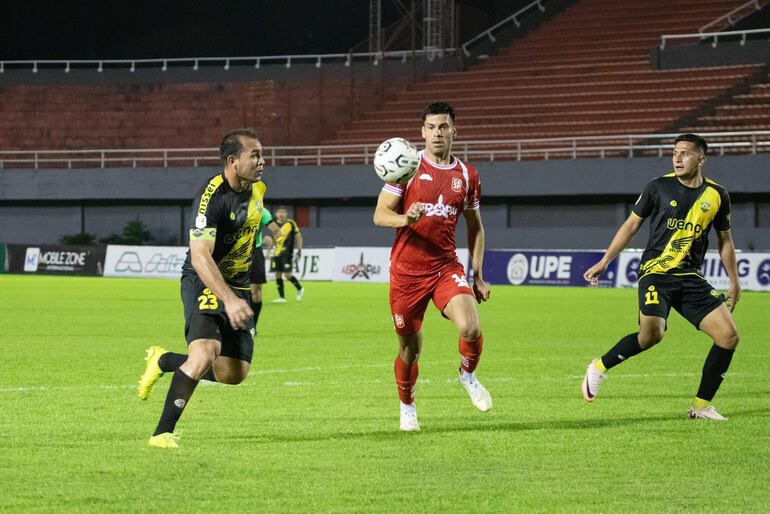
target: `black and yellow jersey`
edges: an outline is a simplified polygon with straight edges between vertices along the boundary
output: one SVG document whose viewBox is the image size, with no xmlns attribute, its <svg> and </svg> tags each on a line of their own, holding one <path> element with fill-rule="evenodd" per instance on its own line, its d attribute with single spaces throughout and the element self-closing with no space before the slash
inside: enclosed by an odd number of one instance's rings
<svg viewBox="0 0 770 514">
<path fill-rule="evenodd" d="M 223 173 L 213 176 L 198 192 L 193 202 L 192 218 L 189 232 L 190 240 L 214 240 L 215 244 L 212 256 L 225 280 L 231 287 L 242 289 L 250 289 L 249 274 L 255 243 L 255 237 L 260 228 L 266 185 L 262 182 L 255 183 L 242 192 L 236 192 L 229 185 Z M 192 266 L 189 249 L 182 269 L 183 275 L 195 272 Z"/>
<path fill-rule="evenodd" d="M 674 275 L 699 274 L 708 245 L 708 235 L 712 224 L 718 232 L 730 230 L 730 202 L 728 193 L 724 187 L 704 177 L 702 185 L 696 188 L 687 187 L 680 183 L 675 174 L 671 173 L 657 178 L 648 183 L 631 211 L 641 219 L 650 218 L 650 237 L 641 260 L 639 277 L 651 274 L 670 274 Z"/>
<path fill-rule="evenodd" d="M 293 254 L 296 234 L 300 232 L 297 223 L 292 219 L 286 219 L 283 223 L 279 223 L 276 218 L 272 219 L 278 224 L 280 231 L 282 235 L 275 241 L 275 245 L 274 256 L 279 256 L 284 254 L 291 255 Z"/>
</svg>

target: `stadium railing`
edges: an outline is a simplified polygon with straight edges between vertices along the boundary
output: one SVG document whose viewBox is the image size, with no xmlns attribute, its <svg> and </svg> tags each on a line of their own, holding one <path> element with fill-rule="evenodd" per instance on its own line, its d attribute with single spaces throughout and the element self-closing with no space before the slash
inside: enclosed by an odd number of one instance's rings
<svg viewBox="0 0 770 514">
<path fill-rule="evenodd" d="M 508 17 L 470 39 L 461 45 L 461 49 L 466 57 L 469 57 L 471 54 L 468 48 L 474 44 L 486 38 L 493 43 L 496 41 L 494 34 L 512 22 L 518 28 L 520 25 L 519 18 L 532 9 L 536 7 L 542 12 L 545 12 L 544 0 L 536 0 L 520 9 Z"/>
<path fill-rule="evenodd" d="M 383 59 L 400 59 L 404 62 L 413 57 L 425 57 L 429 59 L 459 52 L 457 48 L 446 48 L 442 49 L 414 50 L 400 50 L 380 52 L 369 52 L 322 54 L 231 57 L 196 57 L 174 58 L 95 60 L 0 60 L 0 73 L 13 69 L 27 69 L 35 73 L 42 69 L 60 69 L 68 74 L 73 68 L 84 69 L 94 69 L 100 73 L 110 69 L 128 69 L 131 73 L 143 68 L 158 68 L 165 72 L 170 67 L 187 67 L 196 70 L 202 67 L 220 67 L 226 71 L 232 66 L 252 66 L 257 69 L 264 65 L 277 64 L 290 68 L 294 64 L 305 63 L 314 64 L 319 68 L 325 63 L 343 63 L 348 66 L 355 61 L 368 61 L 377 66 Z"/>
<path fill-rule="evenodd" d="M 454 153 L 462 158 L 477 161 L 506 161 L 593 158 L 611 158 L 662 157 L 671 151 L 671 145 L 678 133 L 663 134 L 638 134 L 549 138 L 543 139 L 458 141 L 454 145 Z M 219 165 L 218 148 L 163 148 L 157 149 L 42 150 L 36 151 L 0 151 L 0 169 L 13 168 L 96 168 L 119 167 L 137 168 L 148 167 L 209 167 Z M 277 166 L 369 164 L 379 143 L 314 146 L 275 146 L 266 148 L 265 159 L 270 166 Z M 764 131 L 714 132 L 700 133 L 708 140 L 712 155 L 754 154 L 770 152 L 770 130 Z"/>
<path fill-rule="evenodd" d="M 702 32 L 686 34 L 677 34 L 661 35 L 660 50 L 665 49 L 667 42 L 674 40 L 693 39 L 697 39 L 703 41 L 713 38 L 712 46 L 716 47 L 720 38 L 739 36 L 741 45 L 745 45 L 748 36 L 758 34 L 770 34 L 770 28 L 757 29 L 733 31 L 711 32 L 710 33 Z"/>
<path fill-rule="evenodd" d="M 722 28 L 726 26 L 731 26 L 748 15 L 747 11 L 748 9 L 761 10 L 770 0 L 750 0 L 745 3 L 733 9 L 727 13 L 704 25 L 698 31 L 702 33 L 714 27 Z"/>
</svg>

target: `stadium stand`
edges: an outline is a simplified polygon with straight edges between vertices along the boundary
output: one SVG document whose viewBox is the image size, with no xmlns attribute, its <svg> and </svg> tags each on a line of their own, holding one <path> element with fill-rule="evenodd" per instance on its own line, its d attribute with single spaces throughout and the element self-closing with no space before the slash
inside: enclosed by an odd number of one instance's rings
<svg viewBox="0 0 770 514">
<path fill-rule="evenodd" d="M 766 130 L 770 129 L 770 73 L 765 73 L 763 83 L 752 85 L 749 91 L 743 94 L 737 94 L 716 105 L 713 114 L 700 116 L 689 130 L 696 130 L 707 131 L 716 129 L 721 130 L 735 131 Z"/>
<path fill-rule="evenodd" d="M 683 70 L 652 70 L 648 54 L 661 34 L 693 30 L 717 18 L 742 2 L 675 0 L 657 0 L 641 3 L 630 0 L 585 0 L 572 5 L 543 25 L 468 71 L 434 74 L 427 80 L 409 85 L 404 91 L 326 140 L 323 144 L 351 144 L 378 141 L 396 134 L 416 134 L 415 116 L 428 101 L 435 100 L 437 93 L 455 106 L 461 116 L 459 140 L 499 140 L 667 132 L 690 113 L 735 87 L 750 82 L 761 65 L 725 66 Z M 687 11 L 685 18 L 673 14 Z"/>
</svg>

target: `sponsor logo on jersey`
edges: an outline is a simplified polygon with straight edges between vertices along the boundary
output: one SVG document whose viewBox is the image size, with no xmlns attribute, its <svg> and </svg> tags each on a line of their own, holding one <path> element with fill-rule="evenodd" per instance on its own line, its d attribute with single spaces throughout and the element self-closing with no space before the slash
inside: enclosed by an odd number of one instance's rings
<svg viewBox="0 0 770 514">
<path fill-rule="evenodd" d="M 682 219 L 668 218 L 667 221 L 667 228 L 674 230 L 682 230 L 690 232 L 694 232 L 697 236 L 703 229 L 701 225 L 692 223 Z"/>
<path fill-rule="evenodd" d="M 198 213 L 205 216 L 207 208 L 212 196 L 218 187 L 222 182 L 221 176 L 217 176 L 209 182 L 204 191 L 201 197 L 199 205 Z"/>
<path fill-rule="evenodd" d="M 462 189 L 462 182 L 460 178 L 454 177 L 452 179 L 452 190 L 456 192 L 460 192 Z"/>
<path fill-rule="evenodd" d="M 679 253 L 686 253 L 690 243 L 693 239 L 693 236 L 688 236 L 676 239 L 670 242 L 670 246 L 673 251 Z"/>
<path fill-rule="evenodd" d="M 424 173 L 418 177 L 419 179 L 420 180 L 433 181 L 432 177 L 428 174 Z"/>
<path fill-rule="evenodd" d="M 252 234 L 256 232 L 259 227 L 255 225 L 243 227 L 239 230 L 232 234 L 226 234 L 224 237 L 224 243 L 228 244 L 232 243 L 240 239 L 245 235 Z"/>
<path fill-rule="evenodd" d="M 443 195 L 438 196 L 437 203 L 423 203 L 423 208 L 425 212 L 425 216 L 435 216 L 447 218 L 450 216 L 456 216 L 458 211 L 456 207 L 450 205 L 444 204 Z"/>
</svg>

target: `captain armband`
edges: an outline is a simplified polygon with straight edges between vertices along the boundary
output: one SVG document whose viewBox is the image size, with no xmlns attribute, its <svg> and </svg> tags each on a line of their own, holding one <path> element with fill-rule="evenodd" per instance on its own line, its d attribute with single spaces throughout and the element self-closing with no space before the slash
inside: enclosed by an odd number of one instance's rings
<svg viewBox="0 0 770 514">
<path fill-rule="evenodd" d="M 190 240 L 209 240 L 214 241 L 216 237 L 216 228 L 211 227 L 201 229 L 197 228 L 190 229 Z"/>
</svg>

